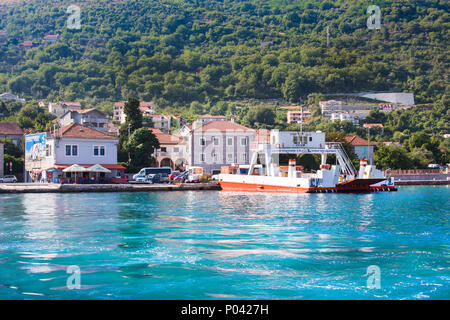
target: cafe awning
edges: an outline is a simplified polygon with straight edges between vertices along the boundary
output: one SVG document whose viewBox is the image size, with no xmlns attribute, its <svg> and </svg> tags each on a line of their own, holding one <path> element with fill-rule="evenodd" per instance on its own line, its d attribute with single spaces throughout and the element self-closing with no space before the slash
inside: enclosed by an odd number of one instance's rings
<svg viewBox="0 0 450 320">
<path fill-rule="evenodd" d="M 112 173 L 110 172 L 112 171 L 104 167 L 99 164 L 96 164 L 86 169 L 90 172 L 109 173 Z"/>
<path fill-rule="evenodd" d="M 67 168 L 62 170 L 64 172 L 74 172 L 72 173 L 79 172 L 87 172 L 89 171 L 85 168 L 77 164 L 73 164 L 75 165 L 72 165 Z"/>
</svg>

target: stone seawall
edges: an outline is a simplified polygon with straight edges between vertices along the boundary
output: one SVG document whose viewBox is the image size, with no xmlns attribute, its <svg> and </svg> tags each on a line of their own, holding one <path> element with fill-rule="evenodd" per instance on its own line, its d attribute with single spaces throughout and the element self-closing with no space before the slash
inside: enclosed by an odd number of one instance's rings
<svg viewBox="0 0 450 320">
<path fill-rule="evenodd" d="M 142 192 L 165 191 L 187 191 L 220 190 L 220 185 L 214 182 L 208 183 L 188 183 L 175 185 L 171 184 L 102 184 L 85 185 L 81 184 L 46 184 L 32 183 L 0 184 L 0 193 L 68 193 L 91 192 Z"/>
<path fill-rule="evenodd" d="M 403 174 L 399 175 L 389 175 L 394 178 L 394 183 L 397 185 L 450 185 L 450 174 Z"/>
</svg>

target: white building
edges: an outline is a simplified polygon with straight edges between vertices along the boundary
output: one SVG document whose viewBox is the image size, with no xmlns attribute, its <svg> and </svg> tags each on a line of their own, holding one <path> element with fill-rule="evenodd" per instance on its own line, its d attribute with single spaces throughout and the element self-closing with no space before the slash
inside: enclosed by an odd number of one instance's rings
<svg viewBox="0 0 450 320">
<path fill-rule="evenodd" d="M 53 103 L 49 103 L 48 105 L 48 109 L 49 113 L 51 113 L 59 117 L 66 113 L 67 112 L 73 110 L 81 110 L 82 106 L 79 102 L 65 102 L 61 101 L 59 102 Z"/>
<path fill-rule="evenodd" d="M 155 151 L 155 157 L 159 167 L 165 167 L 167 166 L 173 169 L 179 169 L 177 168 L 185 169 L 189 162 L 189 156 L 188 139 L 180 135 L 174 135 L 165 133 L 157 129 L 149 129 L 154 133 L 160 144 L 160 148 Z"/>
<path fill-rule="evenodd" d="M 171 125 L 171 117 L 170 115 L 158 114 L 152 114 L 151 117 L 153 125 L 153 128 L 155 128 L 167 133 L 170 131 Z"/>
<path fill-rule="evenodd" d="M 25 179 L 26 182 L 44 180 L 51 181 L 55 181 L 65 175 L 62 170 L 74 164 L 81 165 L 87 167 L 98 164 L 112 171 L 103 178 L 108 179 L 117 177 L 125 168 L 117 164 L 117 149 L 118 139 L 96 130 L 76 123 L 57 129 L 53 132 L 48 132 L 26 135 L 25 142 L 25 168 L 26 172 Z"/>
<path fill-rule="evenodd" d="M 330 120 L 333 121 L 339 120 L 342 121 L 350 121 L 354 126 L 359 125 L 359 116 L 355 114 L 357 113 L 341 112 L 333 112 L 331 115 Z"/>
<path fill-rule="evenodd" d="M 219 115 L 215 116 L 207 114 L 198 117 L 196 121 L 200 124 L 202 124 L 213 121 L 226 121 L 226 117 L 224 116 Z"/>
<path fill-rule="evenodd" d="M 92 109 L 72 110 L 68 111 L 60 117 L 58 119 L 59 124 L 62 126 L 66 126 L 72 123 L 76 123 L 107 133 L 109 129 L 108 124 L 109 123 L 108 116 L 104 113 L 94 108 L 90 108 Z"/>
<path fill-rule="evenodd" d="M 248 165 L 250 163 L 251 151 L 251 146 L 255 137 L 255 130 L 246 127 L 230 121 L 211 121 L 199 126 L 194 126 L 192 131 L 189 136 L 189 146 L 188 144 L 190 158 L 189 163 L 190 166 L 200 166 L 204 168 L 205 172 L 211 172 L 214 170 L 220 170 L 222 166 L 236 164 Z"/>
<path fill-rule="evenodd" d="M 126 116 L 124 112 L 124 108 L 125 102 L 116 102 L 113 107 L 114 111 L 113 120 L 118 122 L 122 124 L 126 122 Z M 141 101 L 139 107 L 140 111 L 142 112 L 143 116 L 152 116 L 155 112 L 155 106 L 153 102 L 149 102 Z"/>
<path fill-rule="evenodd" d="M 25 99 L 22 99 L 15 95 L 8 92 L 4 92 L 6 93 L 0 94 L 0 100 L 11 100 L 19 102 L 23 104 L 24 102 L 25 104 Z"/>
</svg>

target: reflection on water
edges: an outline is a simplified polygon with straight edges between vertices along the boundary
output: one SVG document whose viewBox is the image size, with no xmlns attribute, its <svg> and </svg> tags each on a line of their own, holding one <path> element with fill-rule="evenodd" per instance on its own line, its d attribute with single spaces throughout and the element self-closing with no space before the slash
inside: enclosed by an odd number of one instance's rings
<svg viewBox="0 0 450 320">
<path fill-rule="evenodd" d="M 88 299 L 92 298 L 203 299 L 240 299 L 395 298 L 449 298 L 448 240 L 449 188 L 403 188 L 397 193 L 349 194 L 302 194 L 296 195 L 218 192 L 185 192 L 0 195 L 0 298 L 19 299 L 34 298 Z M 382 288 L 377 291 L 367 289 L 364 275 L 369 265 L 378 265 L 382 273 Z M 69 265 L 79 265 L 82 275 L 82 290 L 67 290 L 65 284 L 68 276 L 66 270 Z"/>
</svg>

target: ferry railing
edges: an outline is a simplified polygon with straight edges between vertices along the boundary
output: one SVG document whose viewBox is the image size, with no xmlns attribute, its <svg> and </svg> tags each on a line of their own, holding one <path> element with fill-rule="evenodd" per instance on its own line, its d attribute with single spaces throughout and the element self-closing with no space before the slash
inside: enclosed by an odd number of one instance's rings
<svg viewBox="0 0 450 320">
<path fill-rule="evenodd" d="M 347 176 L 351 176 L 355 177 L 357 172 L 353 164 L 347 154 L 341 143 L 337 142 L 333 142 L 331 143 L 327 143 L 327 147 L 337 150 L 336 155 L 337 159 L 343 171 Z"/>
</svg>

